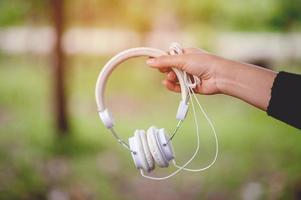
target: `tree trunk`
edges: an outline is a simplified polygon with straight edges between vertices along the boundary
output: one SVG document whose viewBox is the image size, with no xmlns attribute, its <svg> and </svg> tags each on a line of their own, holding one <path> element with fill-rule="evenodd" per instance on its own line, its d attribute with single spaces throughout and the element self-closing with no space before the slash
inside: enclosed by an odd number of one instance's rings
<svg viewBox="0 0 301 200">
<path fill-rule="evenodd" d="M 64 67 L 65 62 L 65 58 L 64 53 L 62 47 L 62 37 L 64 26 L 64 18 L 63 14 L 64 10 L 64 0 L 51 0 L 51 6 L 54 24 L 56 41 L 55 42 L 53 56 L 53 71 L 54 69 L 53 78 L 54 87 L 55 107 L 55 114 L 56 126 L 58 130 L 58 135 L 66 135 L 68 132 L 68 125 L 66 103 L 66 98 L 64 78 L 65 66 Z"/>
</svg>

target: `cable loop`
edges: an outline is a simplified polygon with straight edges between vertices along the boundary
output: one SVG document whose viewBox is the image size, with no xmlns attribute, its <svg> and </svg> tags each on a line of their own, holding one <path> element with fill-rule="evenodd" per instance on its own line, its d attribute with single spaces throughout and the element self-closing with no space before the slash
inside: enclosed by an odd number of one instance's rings
<svg viewBox="0 0 301 200">
<path fill-rule="evenodd" d="M 199 78 L 197 76 L 188 74 L 188 73 L 184 71 L 183 73 L 184 77 L 184 84 L 188 87 L 192 89 L 196 88 L 200 83 L 201 82 Z M 184 53 L 182 48 L 181 45 L 175 42 L 171 44 L 169 48 L 169 54 L 172 55 L 180 55 Z M 190 77 L 191 75 L 193 78 L 193 83 Z"/>
</svg>

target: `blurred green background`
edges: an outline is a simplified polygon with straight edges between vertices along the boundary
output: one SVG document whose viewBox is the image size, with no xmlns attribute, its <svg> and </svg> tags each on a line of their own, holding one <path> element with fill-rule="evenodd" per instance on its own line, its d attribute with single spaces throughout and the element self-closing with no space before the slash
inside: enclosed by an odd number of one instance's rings
<svg viewBox="0 0 301 200">
<path fill-rule="evenodd" d="M 207 171 L 199 173 L 182 173 L 168 180 L 156 182 L 142 178 L 135 168 L 129 153 L 119 145 L 101 123 L 97 114 L 94 96 L 95 83 L 99 72 L 107 60 L 118 52 L 131 47 L 146 46 L 167 49 L 170 42 L 177 41 L 186 46 L 199 47 L 229 58 L 253 63 L 274 69 L 301 73 L 301 0 L 255 0 L 245 1 L 231 0 L 227 1 L 217 0 L 155 1 L 137 0 L 83 0 L 71 1 L 47 0 L 0 0 L 0 199 L 48 199 L 52 200 L 83 199 L 222 199 L 300 199 L 301 193 L 301 138 L 300 131 L 267 116 L 267 114 L 252 107 L 239 100 L 221 95 L 198 97 L 216 127 L 220 141 L 220 154 L 216 164 Z M 161 84 L 163 75 L 145 65 L 143 57 L 125 62 L 113 73 L 106 91 L 106 100 L 117 122 L 116 129 L 125 138 L 131 136 L 136 128 L 147 129 L 151 124 L 171 131 L 176 124 L 175 115 L 180 96 L 166 91 Z M 194 127 L 191 112 L 173 142 L 179 164 L 183 163 L 195 147 Z M 206 121 L 199 112 L 201 131 L 201 150 L 197 159 L 191 164 L 195 167 L 204 166 L 212 158 L 214 151 L 213 137 Z M 175 169 L 157 169 L 153 175 L 163 175 Z M 291 90 L 301 90 L 297 87 Z"/>
</svg>

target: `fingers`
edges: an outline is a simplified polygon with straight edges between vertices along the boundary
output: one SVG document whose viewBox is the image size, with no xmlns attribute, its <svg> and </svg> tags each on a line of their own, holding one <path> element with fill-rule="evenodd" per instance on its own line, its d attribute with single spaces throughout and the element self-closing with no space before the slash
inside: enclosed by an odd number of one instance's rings
<svg viewBox="0 0 301 200">
<path fill-rule="evenodd" d="M 203 94 L 201 93 L 203 93 L 202 89 L 203 91 L 202 87 L 203 89 L 202 84 L 198 84 L 196 87 L 196 88 L 193 89 L 195 93 Z"/>
<path fill-rule="evenodd" d="M 184 56 L 186 55 L 165 55 L 167 56 L 162 56 L 154 58 L 151 58 L 146 61 L 146 64 L 150 65 L 152 67 L 161 69 L 160 68 L 174 67 L 182 70 L 185 62 L 184 59 L 185 61 Z"/>
<path fill-rule="evenodd" d="M 169 71 L 166 76 L 165 80 L 162 81 L 163 85 L 169 90 L 175 92 L 181 92 L 180 86 L 178 82 L 178 79 L 174 71 Z"/>
<path fill-rule="evenodd" d="M 174 71 L 172 71 L 168 72 L 168 74 L 166 75 L 166 79 L 173 82 L 178 82 L 177 76 L 176 75 Z"/>
<path fill-rule="evenodd" d="M 204 50 L 199 48 L 184 48 L 183 50 L 184 54 L 193 54 L 204 53 L 208 53 Z"/>
<path fill-rule="evenodd" d="M 171 68 L 169 67 L 162 67 L 158 69 L 160 72 L 165 73 L 171 71 Z M 153 57 L 149 57 L 149 60 L 155 58 Z M 145 62 L 148 63 L 148 61 Z"/>
<path fill-rule="evenodd" d="M 165 80 L 162 81 L 163 85 L 169 90 L 175 92 L 181 92 L 180 86 L 178 82 L 178 79 L 174 71 L 169 71 L 166 76 Z M 169 67 L 168 70 L 171 70 Z"/>
<path fill-rule="evenodd" d="M 171 71 L 171 68 L 169 67 L 161 67 L 163 68 L 159 68 L 158 70 L 163 73 L 165 73 Z"/>
<path fill-rule="evenodd" d="M 194 53 L 199 53 L 199 49 L 195 48 L 184 48 L 183 51 L 185 54 Z"/>
<path fill-rule="evenodd" d="M 165 87 L 169 90 L 175 92 L 179 92 L 177 93 L 181 92 L 181 90 L 180 85 L 175 82 L 171 81 L 164 79 L 166 80 L 162 80 L 164 81 L 162 82 Z"/>
</svg>

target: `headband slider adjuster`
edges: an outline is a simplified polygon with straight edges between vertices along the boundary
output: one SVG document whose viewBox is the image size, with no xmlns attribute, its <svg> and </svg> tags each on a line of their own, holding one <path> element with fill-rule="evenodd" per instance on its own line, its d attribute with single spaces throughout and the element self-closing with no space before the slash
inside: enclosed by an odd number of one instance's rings
<svg viewBox="0 0 301 200">
<path fill-rule="evenodd" d="M 188 111 L 188 104 L 183 100 L 181 100 L 177 111 L 176 118 L 176 119 L 180 120 L 184 120 Z"/>
<path fill-rule="evenodd" d="M 106 128 L 112 128 L 114 125 L 114 121 L 109 111 L 107 110 L 109 109 L 106 109 L 102 111 L 99 111 L 99 114 L 100 118 L 104 124 Z"/>
</svg>

